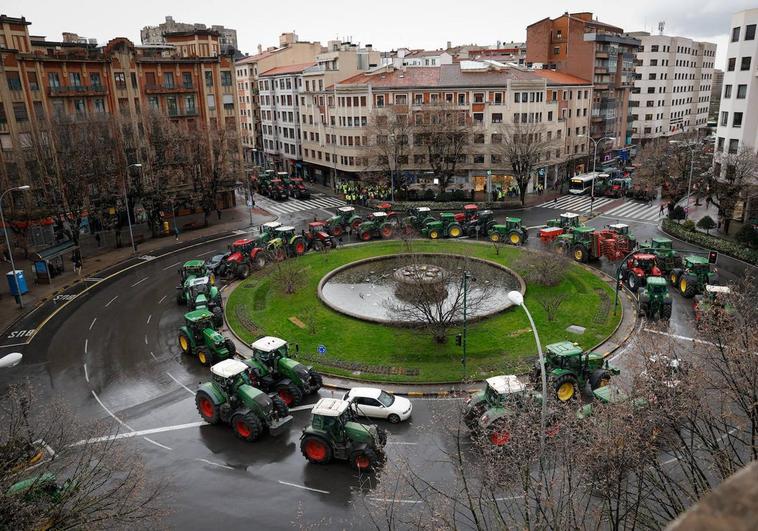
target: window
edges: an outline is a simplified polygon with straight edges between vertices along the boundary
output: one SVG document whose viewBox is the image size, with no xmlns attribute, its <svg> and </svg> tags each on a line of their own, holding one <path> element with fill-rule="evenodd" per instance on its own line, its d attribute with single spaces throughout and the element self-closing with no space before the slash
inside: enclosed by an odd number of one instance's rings
<svg viewBox="0 0 758 531">
<path fill-rule="evenodd" d="M 96 98 L 94 101 L 94 108 L 96 112 L 105 112 L 105 108 L 104 99 L 102 98 Z"/>
<path fill-rule="evenodd" d="M 729 142 L 729 153 L 732 154 L 736 154 L 738 151 L 739 143 L 739 139 L 731 139 Z"/>
<path fill-rule="evenodd" d="M 30 87 L 31 90 L 35 91 L 39 90 L 39 85 L 37 76 L 36 72 L 28 72 L 27 75 L 28 80 Z"/>
<path fill-rule="evenodd" d="M 651 80 L 656 80 L 656 73 L 650 73 L 648 79 Z"/>
<path fill-rule="evenodd" d="M 76 112 L 80 114 L 85 114 L 86 112 L 86 104 L 84 99 L 75 99 L 74 102 L 74 107 Z"/>
<path fill-rule="evenodd" d="M 718 139 L 717 148 L 719 152 L 723 151 L 724 145 L 725 140 L 724 137 L 719 137 Z"/>
<path fill-rule="evenodd" d="M 456 96 L 458 96 L 458 105 L 465 105 L 466 103 L 466 94 L 464 93 L 460 93 Z"/>
<path fill-rule="evenodd" d="M 733 28 L 732 33 L 731 42 L 738 42 L 739 40 L 740 32 L 741 28 L 740 27 L 737 27 Z"/>
<path fill-rule="evenodd" d="M 474 113 L 473 115 L 473 119 L 475 124 L 482 124 L 484 115 L 483 113 Z"/>
<path fill-rule="evenodd" d="M 205 71 L 205 81 L 206 87 L 212 87 L 214 86 L 213 79 L 213 72 L 209 71 Z M 268 84 L 266 81 L 266 89 L 268 89 Z"/>
<path fill-rule="evenodd" d="M 730 72 L 735 70 L 736 60 L 736 58 L 729 58 L 728 61 L 727 71 L 731 71 Z"/>
<path fill-rule="evenodd" d="M 55 88 L 60 87 L 60 81 L 58 73 L 48 73 L 48 84 L 51 88 Z"/>
<path fill-rule="evenodd" d="M 553 47 L 553 54 L 555 55 L 559 55 L 560 53 L 560 47 L 559 47 L 555 46 L 557 47 Z"/>
<path fill-rule="evenodd" d="M 484 144 L 484 134 L 475 134 L 473 138 L 473 143 L 478 144 Z"/>
<path fill-rule="evenodd" d="M 413 160 L 414 164 L 424 164 L 426 160 L 426 156 L 421 154 L 416 154 L 413 156 Z"/>
<path fill-rule="evenodd" d="M 721 120 L 720 125 L 723 126 L 727 126 L 728 124 L 728 112 L 722 111 L 721 114 Z"/>
<path fill-rule="evenodd" d="M 736 98 L 739 99 L 744 99 L 746 98 L 747 86 L 746 84 L 740 84 L 738 86 Z"/>
<path fill-rule="evenodd" d="M 502 104 L 503 99 L 502 95 L 503 96 L 501 92 L 496 92 L 494 95 L 494 103 L 500 105 L 498 104 Z"/>
<path fill-rule="evenodd" d="M 407 104 L 407 95 L 402 94 L 398 94 L 396 95 L 395 96 L 395 103 L 401 105 Z M 347 99 L 349 105 L 351 102 L 350 98 Z"/>
<path fill-rule="evenodd" d="M 733 127 L 737 128 L 741 127 L 742 123 L 742 119 L 743 113 L 741 112 L 734 112 L 733 115 Z"/>
<path fill-rule="evenodd" d="M 491 143 L 494 144 L 501 144 L 502 142 L 502 134 L 492 134 L 491 137 Z"/>
<path fill-rule="evenodd" d="M 652 45 L 651 48 L 651 52 L 658 52 L 659 50 L 659 45 Z"/>
<path fill-rule="evenodd" d="M 230 71 L 222 71 L 220 72 L 221 76 L 221 85 L 226 87 L 228 86 L 232 86 L 232 76 Z"/>
<path fill-rule="evenodd" d="M 746 56 L 748 57 L 743 57 L 741 60 L 741 71 L 745 71 L 750 70 L 752 57 L 750 56 Z"/>
<path fill-rule="evenodd" d="M 14 115 L 17 122 L 24 122 L 28 120 L 28 115 L 26 107 L 24 102 L 13 102 Z M 77 101 L 82 101 L 81 99 Z"/>
<path fill-rule="evenodd" d="M 174 77 L 172 72 L 164 72 L 163 75 L 163 84 L 165 88 L 174 88 Z"/>
<path fill-rule="evenodd" d="M 484 162 L 484 158 L 485 158 L 484 154 L 475 154 L 473 157 L 473 162 L 476 164 L 483 164 Z"/>
<path fill-rule="evenodd" d="M 656 59 L 651 59 L 650 62 L 650 66 L 658 66 L 658 60 Z"/>
<path fill-rule="evenodd" d="M 755 38 L 756 28 L 756 24 L 752 24 L 750 25 L 746 25 L 745 30 L 745 35 L 744 40 L 754 40 Z"/>
<path fill-rule="evenodd" d="M 731 84 L 727 84 L 725 85 L 724 86 L 724 93 L 723 98 L 727 99 L 730 98 L 731 98 L 732 86 Z"/>
<path fill-rule="evenodd" d="M 483 103 L 484 101 L 484 94 L 482 93 L 474 93 L 474 102 L 477 103 Z"/>
<path fill-rule="evenodd" d="M 193 85 L 192 80 L 192 74 L 189 72 L 183 72 L 182 75 L 182 84 L 184 88 L 188 88 L 188 89 L 192 88 Z"/>
<path fill-rule="evenodd" d="M 492 116 L 492 123 L 502 123 L 503 116 L 502 113 L 493 113 Z"/>
</svg>

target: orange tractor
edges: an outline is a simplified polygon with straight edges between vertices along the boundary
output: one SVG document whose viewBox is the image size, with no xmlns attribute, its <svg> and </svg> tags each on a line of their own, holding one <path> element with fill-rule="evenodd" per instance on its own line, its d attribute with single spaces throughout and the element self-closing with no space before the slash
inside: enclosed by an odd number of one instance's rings
<svg viewBox="0 0 758 531">
<path fill-rule="evenodd" d="M 630 239 L 619 239 L 618 234 L 611 229 L 595 229 L 591 227 L 580 226 L 575 228 L 571 233 L 558 235 L 555 241 L 565 254 L 569 255 L 577 262 L 587 262 L 591 260 L 597 260 L 604 256 L 611 261 L 616 261 L 630 253 L 633 249 L 629 247 Z"/>
</svg>

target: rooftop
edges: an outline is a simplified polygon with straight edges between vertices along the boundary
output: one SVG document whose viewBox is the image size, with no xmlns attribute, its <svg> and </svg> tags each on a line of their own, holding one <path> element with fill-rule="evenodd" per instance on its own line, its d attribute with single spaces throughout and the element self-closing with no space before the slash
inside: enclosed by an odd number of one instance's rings
<svg viewBox="0 0 758 531">
<path fill-rule="evenodd" d="M 313 415 L 336 417 L 342 414 L 349 406 L 349 402 L 343 400 L 330 398 L 322 398 L 317 402 L 312 411 Z"/>
<path fill-rule="evenodd" d="M 503 375 L 492 377 L 486 380 L 488 385 L 492 388 L 499 394 L 508 394 L 521 392 L 525 389 L 525 385 L 514 375 Z"/>
<path fill-rule="evenodd" d="M 251 347 L 254 349 L 266 352 L 276 350 L 288 343 L 284 340 L 276 337 L 270 336 L 266 336 L 259 339 L 252 343 Z"/>
<path fill-rule="evenodd" d="M 316 63 L 310 62 L 308 63 L 304 63 L 285 66 L 276 67 L 266 71 L 259 75 L 263 77 L 271 76 L 291 74 L 303 72 L 306 69 L 314 65 Z"/>
<path fill-rule="evenodd" d="M 246 364 L 239 360 L 230 358 L 222 361 L 212 366 L 211 371 L 213 374 L 223 378 L 229 378 L 246 371 L 248 367 Z"/>
</svg>

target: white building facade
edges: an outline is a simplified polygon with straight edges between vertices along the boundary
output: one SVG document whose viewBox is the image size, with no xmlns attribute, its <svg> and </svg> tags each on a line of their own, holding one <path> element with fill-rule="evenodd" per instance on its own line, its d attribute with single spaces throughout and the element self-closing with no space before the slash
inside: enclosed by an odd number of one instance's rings
<svg viewBox="0 0 758 531">
<path fill-rule="evenodd" d="M 662 35 L 651 35 L 645 32 L 637 32 L 629 34 L 642 42 L 636 57 L 634 86 L 630 95 L 630 106 L 633 142 L 638 143 L 653 139 L 694 131 L 707 126 L 716 49 L 715 43 L 693 41 L 687 38 Z"/>
</svg>

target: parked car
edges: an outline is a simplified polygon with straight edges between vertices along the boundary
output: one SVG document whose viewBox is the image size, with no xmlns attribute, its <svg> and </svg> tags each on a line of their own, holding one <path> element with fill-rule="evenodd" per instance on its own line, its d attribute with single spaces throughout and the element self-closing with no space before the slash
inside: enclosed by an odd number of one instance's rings
<svg viewBox="0 0 758 531">
<path fill-rule="evenodd" d="M 385 419 L 392 423 L 398 423 L 406 420 L 411 417 L 412 409 L 412 405 L 408 399 L 388 393 L 380 389 L 376 388 L 361 387 L 359 388 L 353 388 L 344 395 L 343 400 L 350 402 L 353 406 L 357 414 L 375 418 Z"/>
</svg>

